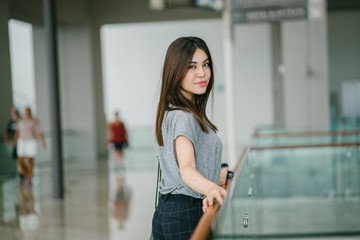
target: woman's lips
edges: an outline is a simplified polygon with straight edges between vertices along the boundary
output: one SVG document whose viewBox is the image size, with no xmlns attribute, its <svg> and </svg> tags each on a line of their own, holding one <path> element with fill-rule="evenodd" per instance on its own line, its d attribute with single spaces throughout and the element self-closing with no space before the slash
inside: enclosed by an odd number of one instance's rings
<svg viewBox="0 0 360 240">
<path fill-rule="evenodd" d="M 206 86 L 206 81 L 202 81 L 195 83 L 199 86 L 202 87 Z"/>
</svg>

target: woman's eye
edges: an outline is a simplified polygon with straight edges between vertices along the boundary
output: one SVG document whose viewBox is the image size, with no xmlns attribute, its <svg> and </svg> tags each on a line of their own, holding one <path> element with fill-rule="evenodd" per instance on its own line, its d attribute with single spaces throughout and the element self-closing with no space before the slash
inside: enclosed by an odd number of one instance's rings
<svg viewBox="0 0 360 240">
<path fill-rule="evenodd" d="M 190 64 L 189 69 L 195 69 L 197 67 L 193 65 L 191 65 Z"/>
<path fill-rule="evenodd" d="M 209 67 L 210 65 L 210 63 L 208 62 L 204 64 L 204 66 Z"/>
</svg>

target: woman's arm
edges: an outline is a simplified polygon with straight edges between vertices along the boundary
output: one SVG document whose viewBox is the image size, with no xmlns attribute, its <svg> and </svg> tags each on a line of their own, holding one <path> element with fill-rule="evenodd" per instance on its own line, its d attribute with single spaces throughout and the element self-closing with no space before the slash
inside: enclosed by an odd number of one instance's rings
<svg viewBox="0 0 360 240">
<path fill-rule="evenodd" d="M 178 136 L 175 141 L 176 153 L 179 165 L 180 173 L 181 177 L 185 184 L 186 184 L 195 191 L 201 193 L 207 197 L 203 200 L 203 211 L 205 212 L 207 208 L 212 205 L 215 198 L 221 205 L 223 202 L 222 198 L 227 196 L 226 190 L 209 180 L 202 176 L 196 169 L 195 161 L 194 148 L 192 143 L 189 139 L 184 136 Z"/>
<path fill-rule="evenodd" d="M 122 123 L 123 125 L 124 135 L 125 139 L 125 143 L 128 144 L 128 138 L 127 129 L 124 123 Z"/>
<path fill-rule="evenodd" d="M 228 167 L 223 167 L 221 168 L 220 177 L 220 185 L 222 185 L 226 183 L 228 171 Z"/>
<path fill-rule="evenodd" d="M 13 142 L 13 146 L 16 147 L 18 138 L 19 136 L 19 131 L 17 128 L 16 131 L 14 135 Z"/>
<path fill-rule="evenodd" d="M 111 123 L 107 124 L 107 125 L 104 135 L 104 140 L 106 144 L 107 144 L 111 143 L 112 135 L 112 123 Z"/>
<path fill-rule="evenodd" d="M 42 132 L 39 128 L 38 135 L 41 140 L 43 148 L 46 148 L 46 143 Z"/>
<path fill-rule="evenodd" d="M 5 145 L 7 146 L 9 143 L 9 136 L 8 131 L 6 131 L 4 137 Z"/>
</svg>

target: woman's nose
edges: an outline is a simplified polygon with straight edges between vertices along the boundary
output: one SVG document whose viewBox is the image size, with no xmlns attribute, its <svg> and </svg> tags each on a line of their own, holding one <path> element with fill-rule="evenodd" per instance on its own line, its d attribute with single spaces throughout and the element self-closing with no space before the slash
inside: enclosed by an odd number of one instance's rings
<svg viewBox="0 0 360 240">
<path fill-rule="evenodd" d="M 203 67 L 200 67 L 199 66 L 198 71 L 197 73 L 199 77 L 203 77 L 205 75 L 205 71 L 204 71 Z"/>
</svg>

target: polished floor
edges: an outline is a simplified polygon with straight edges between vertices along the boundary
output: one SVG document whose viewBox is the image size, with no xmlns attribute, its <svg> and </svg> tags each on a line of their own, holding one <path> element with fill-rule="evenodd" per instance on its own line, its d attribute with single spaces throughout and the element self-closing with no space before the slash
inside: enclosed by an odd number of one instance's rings
<svg viewBox="0 0 360 240">
<path fill-rule="evenodd" d="M 63 201 L 53 199 L 52 189 L 52 171 L 50 163 L 36 164 L 32 185 L 24 184 L 15 178 L 1 179 L 0 208 L 0 240 L 31 239 L 71 240 L 128 239 L 135 240 L 149 239 L 151 228 L 151 222 L 154 206 L 157 170 L 156 151 L 152 150 L 136 151 L 127 150 L 123 156 L 111 154 L 108 159 L 101 159 L 93 160 L 83 159 L 67 160 L 64 165 L 65 197 Z"/>
</svg>

